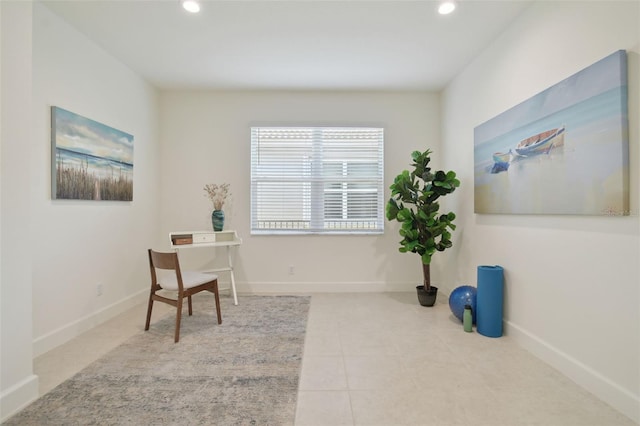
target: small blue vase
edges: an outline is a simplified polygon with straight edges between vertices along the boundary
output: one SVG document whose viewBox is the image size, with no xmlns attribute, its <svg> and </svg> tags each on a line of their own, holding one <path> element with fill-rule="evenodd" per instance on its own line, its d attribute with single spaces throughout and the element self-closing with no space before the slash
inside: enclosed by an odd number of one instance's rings
<svg viewBox="0 0 640 426">
<path fill-rule="evenodd" d="M 220 210 L 214 210 L 211 217 L 212 219 L 213 230 L 217 232 L 222 230 L 223 229 L 225 216 L 224 215 L 224 211 Z"/>
</svg>

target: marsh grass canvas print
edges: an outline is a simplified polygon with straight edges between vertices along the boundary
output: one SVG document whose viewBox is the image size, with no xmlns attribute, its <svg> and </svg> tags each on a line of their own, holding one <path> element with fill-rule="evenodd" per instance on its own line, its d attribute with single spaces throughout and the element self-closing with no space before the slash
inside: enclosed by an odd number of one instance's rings
<svg viewBox="0 0 640 426">
<path fill-rule="evenodd" d="M 51 108 L 52 132 L 52 199 L 59 199 L 129 201 L 133 201 L 133 148 L 134 136 L 61 108 L 54 106 Z"/>
<path fill-rule="evenodd" d="M 626 51 L 616 52 L 479 126 L 474 129 L 474 213 L 521 214 L 629 215 L 629 158 L 627 64 Z"/>
</svg>

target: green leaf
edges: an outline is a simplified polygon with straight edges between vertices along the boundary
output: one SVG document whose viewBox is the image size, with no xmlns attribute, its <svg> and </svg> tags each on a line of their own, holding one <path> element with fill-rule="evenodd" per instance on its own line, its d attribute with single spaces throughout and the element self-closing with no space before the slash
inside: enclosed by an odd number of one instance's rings
<svg viewBox="0 0 640 426">
<path fill-rule="evenodd" d="M 395 220 L 399 211 L 399 207 L 394 199 L 389 199 L 389 200 L 386 206 L 386 218 L 391 221 L 391 220 Z"/>
<path fill-rule="evenodd" d="M 419 243 L 418 241 L 411 241 L 406 244 L 405 247 L 407 250 L 411 251 L 415 250 Z"/>
<path fill-rule="evenodd" d="M 403 208 L 397 212 L 397 220 L 401 222 L 407 221 L 412 219 L 412 215 L 411 210 L 407 208 Z"/>
</svg>

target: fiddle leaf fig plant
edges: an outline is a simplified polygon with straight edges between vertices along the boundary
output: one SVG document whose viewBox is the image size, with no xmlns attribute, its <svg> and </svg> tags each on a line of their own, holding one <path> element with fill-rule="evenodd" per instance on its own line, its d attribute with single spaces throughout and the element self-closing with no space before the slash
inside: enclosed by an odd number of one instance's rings
<svg viewBox="0 0 640 426">
<path fill-rule="evenodd" d="M 431 152 L 428 148 L 425 152 L 415 151 L 411 154 L 413 171 L 404 170 L 395 179 L 390 187 L 392 195 L 386 206 L 386 218 L 391 221 L 396 220 L 402 224 L 399 233 L 403 238 L 400 242 L 400 252 L 416 253 L 420 256 L 423 267 L 424 289 L 429 292 L 431 288 L 429 265 L 436 251 L 443 251 L 448 248 L 452 247 L 451 232 L 457 228 L 453 222 L 456 216 L 453 212 L 440 213 L 439 198 L 453 192 L 461 185 L 454 171 L 433 171 L 429 166 Z"/>
</svg>

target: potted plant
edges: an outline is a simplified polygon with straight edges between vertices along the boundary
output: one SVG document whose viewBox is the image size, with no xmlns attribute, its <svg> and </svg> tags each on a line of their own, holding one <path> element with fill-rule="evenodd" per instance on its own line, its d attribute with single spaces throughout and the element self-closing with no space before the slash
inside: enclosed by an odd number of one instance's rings
<svg viewBox="0 0 640 426">
<path fill-rule="evenodd" d="M 423 284 L 416 287 L 420 304 L 424 306 L 434 306 L 437 295 L 437 287 L 431 285 L 430 274 L 430 264 L 434 253 L 452 247 L 451 233 L 456 227 L 453 223 L 456 216 L 453 212 L 444 214 L 440 213 L 440 206 L 437 200 L 442 196 L 452 193 L 460 184 L 455 172 L 433 171 L 429 166 L 431 150 L 427 149 L 423 152 L 415 151 L 411 154 L 413 160 L 412 171 L 405 170 L 397 176 L 390 187 L 392 195 L 386 206 L 386 216 L 389 221 L 396 220 L 401 223 L 400 234 L 403 238 L 400 242 L 399 252 L 410 252 L 420 255 L 423 269 Z"/>
</svg>

